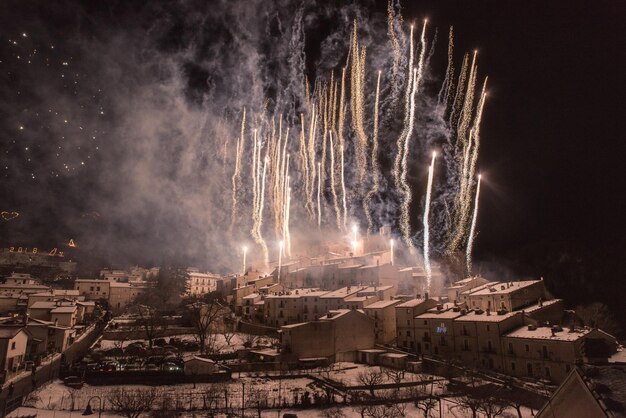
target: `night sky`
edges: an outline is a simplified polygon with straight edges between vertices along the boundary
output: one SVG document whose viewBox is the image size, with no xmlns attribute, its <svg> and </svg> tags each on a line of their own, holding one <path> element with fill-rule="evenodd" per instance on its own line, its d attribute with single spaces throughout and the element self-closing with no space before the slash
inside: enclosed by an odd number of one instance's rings
<svg viewBox="0 0 626 418">
<path fill-rule="evenodd" d="M 440 31 L 433 68 L 440 73 L 444 71 L 447 26 L 454 25 L 456 52 L 479 50 L 479 72 L 489 76 L 489 93 L 483 119 L 480 170 L 484 176 L 475 258 L 485 261 L 484 268 L 516 269 L 519 274 L 540 275 L 551 271 L 550 257 L 572 256 L 584 264 L 581 268 L 606 284 L 619 285 L 624 274 L 613 257 L 626 251 L 623 218 L 626 208 L 624 166 L 625 149 L 623 136 L 626 52 L 626 6 L 620 1 L 405 1 L 403 12 L 405 21 L 427 19 Z M 202 18 L 194 16 L 177 21 L 177 2 L 163 2 L 164 7 L 119 1 L 83 2 L 4 1 L 0 7 L 0 210 L 20 212 L 20 218 L 0 223 L 0 244 L 51 246 L 73 237 L 112 262 L 129 262 L 133 254 L 140 263 L 158 262 L 181 255 L 170 247 L 184 247 L 184 235 L 170 234 L 174 227 L 196 228 L 195 221 L 158 207 L 158 199 L 172 198 L 167 190 L 149 189 L 159 185 L 146 183 L 144 187 L 128 187 L 145 167 L 136 159 L 144 153 L 134 128 L 119 125 L 126 111 L 132 113 L 143 96 L 156 103 L 169 95 L 166 88 L 152 95 L 145 75 L 167 78 L 168 69 L 151 62 L 150 50 L 141 41 L 144 37 L 156 40 L 149 45 L 165 57 L 184 55 L 185 43 L 198 42 L 184 25 Z M 185 56 L 183 71 L 187 85 L 180 87 L 187 103 L 195 103 L 224 80 L 207 62 L 195 65 L 194 55 L 209 54 L 217 66 L 222 55 L 226 65 L 237 65 L 230 56 L 217 54 L 205 40 L 204 48 Z M 227 39 L 220 25 L 229 25 L 224 8 L 254 16 L 254 9 L 241 2 L 219 2 L 215 10 L 222 10 L 214 28 L 203 33 L 209 39 Z M 320 23 L 319 33 L 307 33 L 307 69 L 320 52 L 311 42 L 333 28 Z M 166 141 L 149 151 L 148 158 L 159 159 L 182 150 Z M 385 13 L 387 3 L 358 3 L 365 16 Z M 140 204 L 131 203 L 134 189 L 148 189 Z M 211 21 L 211 7 L 202 2 L 198 14 Z M 193 15 L 193 2 L 186 2 L 179 15 Z M 123 242 L 126 258 L 109 249 Z M 169 180 L 182 174 L 162 165 Z M 323 2 L 319 8 L 332 8 L 345 2 Z M 169 102 L 154 118 L 167 117 Z M 161 31 L 156 22 L 169 22 L 168 31 Z M 215 241 L 204 239 L 198 245 L 215 247 Z M 185 192 L 193 195 L 199 186 L 195 183 Z M 155 135 L 173 136 L 154 127 Z M 194 121 L 191 110 L 181 117 Z M 135 208 L 126 218 L 125 205 Z M 139 120 L 140 129 L 153 125 Z M 602 300 L 604 294 L 596 290 L 594 296 Z M 125 93 L 141 97 L 126 100 Z M 135 140 L 137 149 L 125 147 Z M 147 231 L 146 225 L 154 226 L 156 232 Z M 599 263 L 611 266 L 597 270 Z M 201 152 L 216 152 L 208 147 Z"/>
</svg>

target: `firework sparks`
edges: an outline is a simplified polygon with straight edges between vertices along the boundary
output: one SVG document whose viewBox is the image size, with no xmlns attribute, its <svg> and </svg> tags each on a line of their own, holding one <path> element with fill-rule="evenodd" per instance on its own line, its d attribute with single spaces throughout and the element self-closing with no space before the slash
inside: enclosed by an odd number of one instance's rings
<svg viewBox="0 0 626 418">
<path fill-rule="evenodd" d="M 429 220 L 431 196 L 436 155 L 433 151 L 431 164 L 428 171 L 428 180 L 423 219 L 424 235 L 423 251 L 424 263 L 424 267 L 427 278 L 427 289 L 430 290 L 432 277 L 432 272 L 430 258 L 430 225 Z"/>
<path fill-rule="evenodd" d="M 474 208 L 472 220 L 470 228 L 466 250 L 466 263 L 467 271 L 468 275 L 471 274 L 472 268 L 472 254 L 473 246 L 475 235 L 475 231 L 478 212 L 478 208 L 480 192 L 481 179 L 481 175 L 479 173 L 477 181 L 474 204 Z"/>
</svg>

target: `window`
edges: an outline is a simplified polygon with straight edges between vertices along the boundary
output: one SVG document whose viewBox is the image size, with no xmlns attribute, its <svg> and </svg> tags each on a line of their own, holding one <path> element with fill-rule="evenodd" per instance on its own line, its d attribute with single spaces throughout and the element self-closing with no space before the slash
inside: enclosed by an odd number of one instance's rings
<svg viewBox="0 0 626 418">
<path fill-rule="evenodd" d="M 525 344 L 525 352 L 529 352 L 530 351 L 529 346 L 528 344 Z"/>
<path fill-rule="evenodd" d="M 11 350 L 17 349 L 16 348 L 16 342 L 12 342 L 11 346 Z"/>
<path fill-rule="evenodd" d="M 492 342 L 489 339 L 488 343 L 488 347 L 487 348 L 489 353 L 493 352 Z"/>
<path fill-rule="evenodd" d="M 407 321 L 407 326 L 410 326 L 410 320 L 407 319 L 406 323 Z"/>
<path fill-rule="evenodd" d="M 412 336 L 410 335 L 410 331 L 407 331 L 407 337 L 408 337 Z"/>
<path fill-rule="evenodd" d="M 542 357 L 547 359 L 549 357 L 548 354 L 547 346 L 543 345 L 545 346 L 542 346 Z"/>
<path fill-rule="evenodd" d="M 529 377 L 533 377 L 533 368 L 531 363 L 527 363 L 527 373 Z"/>
<path fill-rule="evenodd" d="M 550 368 L 548 367 L 545 368 L 545 373 L 546 377 L 551 378 L 551 375 Z"/>
<path fill-rule="evenodd" d="M 406 311 L 407 314 L 411 314 L 411 310 L 409 307 Z"/>
<path fill-rule="evenodd" d="M 565 368 L 566 372 L 570 373 L 569 372 L 571 371 L 571 368 L 569 364 L 566 364 Z"/>
<path fill-rule="evenodd" d="M 487 325 L 486 328 L 487 332 L 491 331 L 490 330 L 490 325 Z"/>
<path fill-rule="evenodd" d="M 424 325 L 427 325 L 427 320 L 424 320 Z"/>
<path fill-rule="evenodd" d="M 465 339 L 464 342 L 464 349 L 465 351 L 469 351 L 469 343 L 467 339 Z"/>
<path fill-rule="evenodd" d="M 508 347 L 509 353 L 513 354 L 514 352 L 513 348 L 513 344 L 509 342 Z"/>
<path fill-rule="evenodd" d="M 512 362 L 511 365 L 511 371 L 515 371 L 516 367 L 515 362 Z"/>
<path fill-rule="evenodd" d="M 90 291 L 94 291 L 94 287 L 92 285 L 90 288 Z"/>
</svg>

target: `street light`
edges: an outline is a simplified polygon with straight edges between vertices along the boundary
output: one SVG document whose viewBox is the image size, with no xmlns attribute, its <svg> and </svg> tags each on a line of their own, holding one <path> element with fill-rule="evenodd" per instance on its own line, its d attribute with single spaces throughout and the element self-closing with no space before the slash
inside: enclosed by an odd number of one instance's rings
<svg viewBox="0 0 626 418">
<path fill-rule="evenodd" d="M 88 401 L 87 407 L 86 407 L 84 412 L 81 414 L 84 416 L 93 415 L 93 412 L 90 403 L 92 399 L 96 398 L 98 399 L 100 404 L 99 406 L 98 417 L 101 418 L 101 416 L 103 405 L 103 401 L 101 397 L 96 395 L 97 396 L 92 396 Z"/>
</svg>

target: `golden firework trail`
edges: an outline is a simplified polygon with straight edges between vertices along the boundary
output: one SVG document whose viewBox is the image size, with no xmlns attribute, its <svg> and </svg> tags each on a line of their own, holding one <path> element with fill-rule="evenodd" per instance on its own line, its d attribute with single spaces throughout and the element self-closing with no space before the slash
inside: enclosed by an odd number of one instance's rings
<svg viewBox="0 0 626 418">
<path fill-rule="evenodd" d="M 276 184 L 278 177 L 278 173 L 276 169 L 277 158 L 276 153 L 277 145 L 277 141 L 275 117 L 272 117 L 271 121 L 271 125 L 269 129 L 269 137 L 266 150 L 266 153 L 269 158 L 268 166 L 267 181 L 270 190 L 268 194 L 271 199 L 271 203 L 270 208 L 274 218 L 274 223 L 276 227 L 279 212 L 279 208 L 277 207 L 276 194 Z M 279 125 L 282 123 L 279 119 Z"/>
<path fill-rule="evenodd" d="M 347 209 L 345 179 L 344 155 L 344 148 L 342 145 L 340 149 L 341 171 L 341 183 L 342 197 L 343 219 L 343 229 L 347 232 Z"/>
<path fill-rule="evenodd" d="M 354 26 L 352 44 L 351 92 L 352 127 L 356 135 L 355 146 L 355 154 L 357 165 L 357 174 L 360 186 L 363 185 L 367 169 L 367 162 L 366 151 L 368 143 L 368 139 L 365 133 L 364 124 L 365 117 L 364 112 L 364 99 L 365 67 L 366 49 L 359 46 L 357 34 L 357 25 L 355 19 Z"/>
<path fill-rule="evenodd" d="M 380 167 L 378 153 L 378 132 L 379 110 L 380 81 L 381 77 L 381 72 L 379 69 L 377 80 L 375 100 L 374 111 L 374 123 L 372 139 L 373 144 L 372 149 L 372 154 L 371 158 L 372 164 L 372 175 L 373 181 L 372 188 L 365 197 L 363 204 L 368 223 L 368 229 L 367 231 L 368 235 L 372 233 L 373 225 L 373 218 L 370 207 L 372 200 L 379 190 L 380 186 Z"/>
<path fill-rule="evenodd" d="M 424 263 L 424 268 L 427 278 L 427 289 L 430 291 L 432 276 L 432 272 L 430 260 L 430 226 L 429 222 L 430 206 L 432 188 L 434 171 L 436 152 L 433 152 L 432 157 L 431 165 L 429 166 L 427 187 L 423 219 L 424 235 L 423 251 Z"/>
<path fill-rule="evenodd" d="M 337 132 L 338 131 L 339 146 L 344 147 L 345 143 L 344 136 L 343 137 L 345 122 L 346 107 L 345 104 L 345 82 L 346 66 L 342 70 L 339 107 L 338 122 Z"/>
<path fill-rule="evenodd" d="M 246 263 L 247 247 L 245 246 L 244 245 L 242 249 L 243 255 L 243 270 L 242 275 L 245 275 L 246 271 Z"/>
<path fill-rule="evenodd" d="M 269 258 L 268 249 L 265 241 L 262 234 L 263 216 L 264 203 L 265 187 L 266 173 L 267 169 L 268 159 L 266 158 L 263 165 L 260 194 L 259 201 L 259 207 L 257 227 L 256 229 L 257 243 L 261 245 L 263 251 L 264 263 L 266 267 L 269 265 Z"/>
<path fill-rule="evenodd" d="M 440 91 L 438 97 L 438 103 L 443 105 L 445 113 L 447 112 L 450 104 L 451 95 L 454 90 L 454 56 L 453 58 L 454 50 L 454 41 L 453 28 L 454 27 L 450 26 L 449 31 L 448 53 L 447 60 L 447 67 L 445 77 Z"/>
<path fill-rule="evenodd" d="M 447 251 L 454 251 L 459 247 L 467 232 L 467 225 L 469 217 L 469 209 L 471 206 L 471 196 L 469 192 L 469 183 L 473 180 L 469 175 L 469 171 L 471 163 L 471 142 L 467 137 L 467 129 L 470 123 L 470 119 L 472 115 L 472 111 L 477 70 L 476 65 L 476 57 L 477 53 L 475 50 L 467 82 L 467 89 L 465 95 L 463 107 L 460 114 L 456 136 L 457 138 L 457 146 L 460 146 L 462 150 L 462 160 L 459 164 L 461 169 L 460 176 L 460 184 L 459 191 L 456 197 L 455 206 L 455 212 L 456 226 Z"/>
<path fill-rule="evenodd" d="M 232 201 L 231 222 L 229 230 L 232 231 L 238 217 L 238 201 L 237 194 L 241 184 L 241 161 L 244 147 L 245 133 L 245 123 L 246 111 L 244 107 L 242 119 L 240 139 L 237 144 L 236 154 L 235 169 L 232 178 Z"/>
<path fill-rule="evenodd" d="M 281 168 L 280 177 L 279 192 L 278 196 L 279 200 L 280 215 L 280 219 L 281 225 L 284 221 L 284 191 L 286 187 L 286 178 L 288 170 L 289 158 L 289 154 L 287 154 L 288 141 L 289 137 L 289 128 L 287 128 L 285 137 L 284 139 L 281 160 Z"/>
<path fill-rule="evenodd" d="M 400 227 L 404 242 L 412 253 L 414 250 L 414 246 L 411 239 L 410 222 L 410 215 L 409 213 L 411 197 L 411 191 L 406 178 L 407 174 L 405 168 L 407 164 L 402 164 L 403 169 L 402 169 L 400 177 L 400 190 L 402 194 L 401 206 Z M 410 101 L 409 120 L 407 132 L 407 138 L 413 130 L 415 107 L 415 101 L 417 69 L 414 69 L 412 80 L 412 91 L 410 97 Z M 407 151 L 407 141 L 406 139 L 402 142 L 404 143 L 403 156 L 401 160 L 404 162 Z"/>
<path fill-rule="evenodd" d="M 409 147 L 410 141 L 414 127 L 415 109 L 415 97 L 419 87 L 423 74 L 424 59 L 426 47 L 425 34 L 427 23 L 425 19 L 420 38 L 420 53 L 418 61 L 418 66 L 414 70 L 411 95 L 410 100 L 410 108 L 408 124 L 405 140 L 403 142 L 403 154 L 401 164 L 401 173 L 400 180 L 404 193 L 401 204 L 401 229 L 405 243 L 412 253 L 415 249 L 411 238 L 410 223 L 410 206 L 412 198 L 412 193 L 407 179 Z"/>
<path fill-rule="evenodd" d="M 334 146 L 332 132 L 329 132 L 330 151 L 331 167 L 330 174 L 331 190 L 333 201 L 333 206 L 335 211 L 337 224 L 337 228 L 341 231 L 341 211 L 339 207 L 338 198 L 336 190 L 335 181 L 335 169 Z"/>
<path fill-rule="evenodd" d="M 472 254 L 473 244 L 475 236 L 475 231 L 478 211 L 479 197 L 480 193 L 481 175 L 478 175 L 475 195 L 473 216 L 468 237 L 468 240 L 466 248 L 466 260 L 467 274 L 470 275 L 472 270 Z"/>
<path fill-rule="evenodd" d="M 464 102 L 465 86 L 467 79 L 467 71 L 469 63 L 469 56 L 466 52 L 463 59 L 459 75 L 455 97 L 453 102 L 449 120 L 449 125 L 452 127 L 456 127 L 461 109 Z"/>
<path fill-rule="evenodd" d="M 396 87 L 396 82 L 398 75 L 401 56 L 400 44 L 396 36 L 395 31 L 395 12 L 393 8 L 392 1 L 390 0 L 388 3 L 387 14 L 388 32 L 388 36 L 392 47 L 393 57 L 392 65 L 391 80 L 392 86 Z"/>
<path fill-rule="evenodd" d="M 476 166 L 480 144 L 480 125 L 481 123 L 483 110 L 487 94 L 486 89 L 488 78 L 487 76 L 483 83 L 481 94 L 477 107 L 477 111 L 473 127 L 470 132 L 470 140 L 473 140 L 472 155 L 468 175 L 472 178 L 475 176 Z M 468 194 L 472 192 L 469 190 Z"/>
<path fill-rule="evenodd" d="M 404 186 L 401 181 L 401 167 L 404 145 L 404 141 L 407 134 L 409 120 L 409 116 L 411 112 L 411 102 L 412 82 L 414 78 L 413 59 L 414 61 L 413 52 L 414 48 L 413 41 L 413 25 L 410 26 L 410 39 L 409 54 L 408 73 L 406 79 L 407 80 L 406 85 L 407 87 L 405 95 L 405 115 L 403 127 L 401 134 L 398 138 L 397 143 L 397 154 L 394 163 L 393 174 L 394 182 L 396 189 L 402 192 L 404 190 Z"/>
<path fill-rule="evenodd" d="M 281 282 L 281 278 L 282 258 L 284 245 L 284 241 L 282 240 L 280 241 L 279 242 L 279 255 L 278 259 L 277 278 L 279 284 Z"/>
<path fill-rule="evenodd" d="M 318 178 L 317 185 L 317 217 L 318 229 L 322 228 L 321 227 L 321 177 L 320 162 L 318 162 L 318 175 L 317 180 Z"/>
<path fill-rule="evenodd" d="M 300 168 L 302 171 L 301 175 L 304 181 L 304 192 L 305 198 L 309 198 L 308 197 L 310 193 L 309 180 L 309 169 L 308 154 L 306 138 L 305 132 L 306 128 L 305 127 L 304 114 L 301 112 L 300 117 L 301 128 L 300 135 L 299 155 L 300 159 Z M 305 202 L 305 207 L 307 206 Z"/>
<path fill-rule="evenodd" d="M 287 245 L 287 256 L 291 258 L 291 240 L 289 224 L 290 222 L 290 213 L 291 195 L 290 178 L 288 177 L 287 181 L 288 187 L 287 191 L 286 208 L 286 213 L 285 228 L 286 234 L 285 234 Z"/>
<path fill-rule="evenodd" d="M 257 132 L 256 127 L 253 132 L 253 152 L 252 171 L 251 171 L 253 182 L 253 205 L 252 209 L 253 215 L 253 221 L 252 234 L 255 238 L 255 234 L 257 222 L 257 216 L 258 210 L 257 201 L 258 195 L 257 190 L 258 186 L 257 181 L 258 181 L 257 168 L 257 150 L 258 146 L 257 139 Z"/>
<path fill-rule="evenodd" d="M 308 159 L 310 164 L 309 169 L 309 194 L 307 197 L 307 208 L 312 218 L 314 215 L 313 206 L 314 208 L 313 199 L 313 192 L 315 185 L 315 180 L 317 176 L 316 169 L 315 143 L 316 135 L 316 124 L 317 126 L 315 108 L 313 108 L 311 115 L 311 119 L 309 127 L 308 154 Z"/>
</svg>

